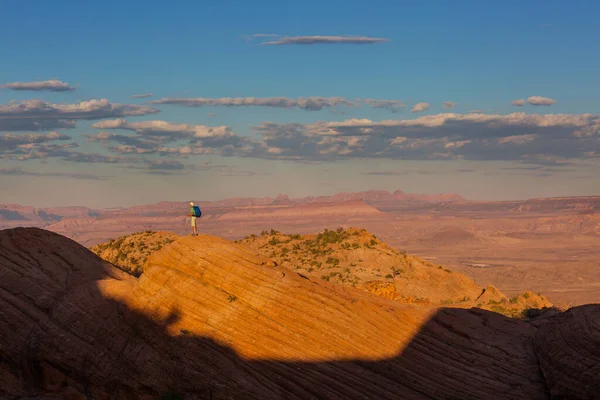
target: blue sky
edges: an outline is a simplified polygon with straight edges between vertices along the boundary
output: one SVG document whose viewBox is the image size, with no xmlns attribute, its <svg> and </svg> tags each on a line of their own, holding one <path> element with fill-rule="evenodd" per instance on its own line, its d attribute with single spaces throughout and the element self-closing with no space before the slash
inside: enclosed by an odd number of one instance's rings
<svg viewBox="0 0 600 400">
<path fill-rule="evenodd" d="M 596 2 L 536 1 L 525 2 L 437 1 L 409 2 L 392 1 L 218 2 L 128 2 L 32 1 L 6 3 L 0 13 L 0 55 L 0 127 L 0 185 L 3 189 L 0 201 L 35 205 L 88 204 L 100 207 L 157 201 L 288 194 L 295 196 L 333 193 L 337 191 L 379 189 L 437 193 L 450 190 L 475 199 L 499 199 L 541 196 L 591 194 L 598 186 L 599 134 L 600 80 L 597 75 L 600 4 Z M 112 105 L 139 105 L 138 111 L 112 112 L 89 118 L 80 102 L 105 99 Z M 38 99 L 59 107 L 53 116 L 21 114 L 9 105 Z M 274 106 L 273 99 L 326 98 L 320 109 Z M 247 105 L 262 101 L 265 106 L 188 106 L 190 99 L 204 99 L 204 104 L 226 104 L 230 97 L 249 98 Z M 122 125 L 118 129 L 101 122 L 120 118 L 128 122 L 161 121 L 170 125 Z M 54 79 L 72 86 L 75 90 L 56 92 L 39 83 Z M 40 199 L 30 188 L 62 187 L 62 192 Z M 371 106 L 365 99 L 396 101 L 396 110 Z M 295 44 L 298 39 L 326 35 L 328 43 Z M 54 131 L 70 139 L 51 140 L 38 137 Z M 362 36 L 363 44 L 342 43 L 346 36 Z M 39 82 L 28 90 L 15 90 L 15 83 Z M 354 103 L 351 107 L 333 106 L 331 97 Z M 23 120 L 40 122 L 44 129 L 26 128 Z M 180 99 L 176 104 L 151 103 L 163 99 Z M 424 110 L 412 112 L 417 103 L 428 103 Z M 69 105 L 81 106 L 62 118 Z M 151 94 L 148 98 L 130 98 L 136 94 Z M 262 45 L 270 40 L 288 44 Z M 82 187 L 98 188 L 97 194 Z M 510 102 L 523 99 L 523 106 Z"/>
</svg>

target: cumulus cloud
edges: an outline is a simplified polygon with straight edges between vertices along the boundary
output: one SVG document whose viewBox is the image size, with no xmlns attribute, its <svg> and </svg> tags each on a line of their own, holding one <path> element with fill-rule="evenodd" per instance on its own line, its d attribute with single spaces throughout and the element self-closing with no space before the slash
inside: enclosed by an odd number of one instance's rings
<svg viewBox="0 0 600 400">
<path fill-rule="evenodd" d="M 390 41 L 389 39 L 383 38 L 376 38 L 364 36 L 358 36 L 342 35 L 340 36 L 295 36 L 291 37 L 287 36 L 283 37 L 277 35 L 278 39 L 273 40 L 261 43 L 261 45 L 303 45 L 326 44 L 356 44 L 360 45 L 373 44 Z"/>
<path fill-rule="evenodd" d="M 12 151 L 22 146 L 30 144 L 37 144 L 46 142 L 71 140 L 70 136 L 56 132 L 52 132 L 47 134 L 6 134 L 0 135 L 0 154 L 5 151 Z"/>
<path fill-rule="evenodd" d="M 130 122 L 124 119 L 103 120 L 95 123 L 93 127 L 106 130 L 87 136 L 89 140 L 102 143 L 119 156 L 133 156 L 158 155 L 166 157 L 184 158 L 205 154 L 291 160 L 299 162 L 316 162 L 355 158 L 377 158 L 423 160 L 510 160 L 539 165 L 566 165 L 574 159 L 588 159 L 600 153 L 600 116 L 592 114 L 537 114 L 515 113 L 505 115 L 480 113 L 474 114 L 443 113 L 422 116 L 412 119 L 390 119 L 379 121 L 364 119 L 349 119 L 337 122 L 323 121 L 308 124 L 264 122 L 252 128 L 254 136 L 239 136 L 227 126 L 214 126 L 179 124 L 159 120 L 151 121 Z M 113 132 L 109 130 L 127 130 L 135 134 Z"/>
<path fill-rule="evenodd" d="M 70 136 L 56 132 L 52 132 L 47 134 L 6 134 L 0 135 L 0 158 L 5 159 L 27 160 L 28 159 L 41 159 L 51 157 L 63 157 L 68 155 L 71 149 L 78 147 L 76 143 L 72 142 L 66 143 L 61 143 L 72 139 Z"/>
<path fill-rule="evenodd" d="M 523 99 L 517 99 L 519 100 L 514 100 L 510 103 L 514 106 L 523 106 L 525 104 L 525 100 Z"/>
<path fill-rule="evenodd" d="M 17 146 L 17 148 L 12 151 L 4 152 L 3 158 L 8 159 L 14 159 L 23 161 L 25 160 L 67 157 L 72 153 L 72 149 L 79 147 L 78 143 L 72 142 L 67 143 L 30 143 Z"/>
<path fill-rule="evenodd" d="M 443 108 L 446 109 L 450 109 L 455 107 L 456 103 L 451 101 L 445 101 L 443 104 Z"/>
<path fill-rule="evenodd" d="M 530 104 L 538 106 L 541 105 L 545 106 L 549 106 L 557 102 L 556 101 L 556 100 L 544 97 L 538 96 L 532 96 L 527 99 L 527 100 Z"/>
<path fill-rule="evenodd" d="M 106 144 L 115 143 L 120 145 L 109 147 L 112 151 L 124 154 L 129 153 L 171 155 L 181 157 L 203 154 L 215 154 L 232 155 L 242 152 L 252 152 L 256 145 L 250 139 L 236 135 L 228 126 L 217 126 L 213 127 L 202 125 L 176 124 L 158 120 L 138 122 L 129 122 L 123 119 L 99 121 L 92 127 L 103 129 L 117 129 L 134 131 L 137 135 L 125 135 L 102 132 L 95 134 L 85 135 L 90 141 L 101 142 Z M 181 144 L 177 147 L 168 147 L 172 144 Z"/>
<path fill-rule="evenodd" d="M 428 109 L 430 105 L 426 102 L 422 102 L 415 104 L 411 111 L 411 112 L 415 113 L 416 112 L 422 112 Z"/>
<path fill-rule="evenodd" d="M 161 110 L 145 106 L 111 103 L 105 99 L 93 100 L 72 104 L 54 104 L 39 100 L 28 100 L 0 105 L 0 131 L 37 131 L 75 127 L 75 120 L 95 120 L 107 118 L 115 118 L 127 116 L 140 116 L 157 113 Z"/>
<path fill-rule="evenodd" d="M 131 98 L 148 98 L 153 96 L 153 94 L 152 93 L 149 93 L 145 94 L 137 94 L 131 95 Z"/>
<path fill-rule="evenodd" d="M 22 168 L 18 167 L 9 167 L 7 168 L 0 168 L 0 175 L 24 176 L 47 177 L 60 177 L 76 179 L 91 180 L 104 180 L 112 178 L 112 176 L 101 176 L 94 174 L 88 173 L 66 172 L 43 172 L 23 170 Z"/>
<path fill-rule="evenodd" d="M 124 119 L 117 119 L 113 120 L 104 120 L 93 124 L 92 127 L 103 129 L 118 129 L 134 131 L 146 137 L 168 137 L 172 139 L 193 138 L 230 137 L 235 136 L 229 127 L 225 126 L 219 126 L 213 127 L 202 125 L 176 124 L 160 120 L 156 120 L 137 122 L 129 122 Z"/>
<path fill-rule="evenodd" d="M 133 160 L 117 156 L 92 153 L 84 153 L 73 150 L 80 146 L 74 142 L 62 143 L 73 139 L 70 136 L 56 132 L 52 132 L 47 134 L 8 134 L 0 135 L 0 159 L 6 159 L 23 161 L 37 159 L 59 158 L 65 161 L 84 163 L 119 163 L 130 162 Z"/>
<path fill-rule="evenodd" d="M 566 158 L 588 158 L 588 153 L 600 151 L 600 115 L 532 115 L 516 113 L 506 115 L 486 114 L 453 114 L 449 113 L 421 117 L 409 120 L 387 120 L 376 122 L 365 119 L 351 119 L 339 122 L 319 122 L 311 124 L 287 124 L 263 123 L 253 129 L 263 139 L 257 149 L 263 150 L 262 157 L 271 158 L 326 160 L 354 157 L 367 157 L 401 159 L 423 159 L 520 160 L 527 162 L 560 165 Z"/>
<path fill-rule="evenodd" d="M 219 106 L 234 107 L 254 106 L 284 108 L 288 109 L 297 108 L 308 111 L 315 111 L 340 106 L 356 106 L 356 103 L 350 101 L 340 97 L 333 97 L 329 98 L 323 97 L 310 97 L 293 99 L 284 97 L 262 98 L 247 97 L 245 98 L 168 98 L 152 101 L 151 104 L 160 104 L 181 105 L 191 107 L 203 107 L 210 106 L 215 107 Z"/>
<path fill-rule="evenodd" d="M 23 118 L 56 119 L 83 119 L 90 120 L 128 116 L 140 116 L 159 112 L 159 110 L 145 106 L 111 103 L 106 99 L 84 101 L 74 104 L 54 104 L 46 102 L 42 100 L 27 100 L 19 102 L 12 102 L 6 105 L 0 105 L 0 119 Z"/>
<path fill-rule="evenodd" d="M 77 89 L 67 83 L 57 80 L 47 80 L 45 81 L 21 82 L 14 82 L 0 85 L 1 88 L 5 88 L 17 91 L 50 91 L 55 92 L 74 91 Z"/>
</svg>

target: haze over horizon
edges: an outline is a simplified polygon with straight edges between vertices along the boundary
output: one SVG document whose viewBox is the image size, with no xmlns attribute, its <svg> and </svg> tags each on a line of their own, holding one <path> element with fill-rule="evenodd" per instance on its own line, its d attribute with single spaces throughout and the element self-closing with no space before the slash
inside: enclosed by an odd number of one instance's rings
<svg viewBox="0 0 600 400">
<path fill-rule="evenodd" d="M 178 8 L 136 1 L 92 4 L 66 0 L 59 4 L 36 1 L 5 4 L 0 20 L 1 52 L 4 56 L 0 68 L 0 201 L 39 207 L 81 205 L 98 208 L 173 201 L 275 196 L 281 192 L 293 197 L 373 190 L 402 190 L 408 193 L 457 193 L 471 200 L 514 200 L 538 197 L 595 195 L 600 187 L 600 82 L 596 69 L 600 56 L 594 37 L 600 37 L 597 2 L 498 4 L 465 1 L 458 3 L 343 2 L 339 1 L 286 4 L 276 2 L 213 4 L 178 2 Z"/>
</svg>

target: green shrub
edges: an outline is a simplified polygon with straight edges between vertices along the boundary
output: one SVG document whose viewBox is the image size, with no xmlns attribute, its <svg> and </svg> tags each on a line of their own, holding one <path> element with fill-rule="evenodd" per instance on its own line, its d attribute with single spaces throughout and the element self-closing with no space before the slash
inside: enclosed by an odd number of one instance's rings
<svg viewBox="0 0 600 400">
<path fill-rule="evenodd" d="M 331 265 L 335 266 L 339 265 L 339 259 L 335 257 L 328 257 L 326 261 L 327 264 L 331 264 Z"/>
</svg>

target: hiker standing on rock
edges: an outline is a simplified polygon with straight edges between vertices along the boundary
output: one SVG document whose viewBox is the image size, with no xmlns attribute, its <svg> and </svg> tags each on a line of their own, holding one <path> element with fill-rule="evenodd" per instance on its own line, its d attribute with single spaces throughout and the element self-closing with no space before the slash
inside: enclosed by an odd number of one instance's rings
<svg viewBox="0 0 600 400">
<path fill-rule="evenodd" d="M 192 235 L 196 236 L 199 234 L 197 233 L 196 220 L 197 218 L 201 217 L 202 214 L 200 209 L 198 206 L 194 205 L 194 202 L 190 202 L 190 210 L 189 215 L 191 218 L 191 224 L 193 228 L 193 233 Z"/>
</svg>

